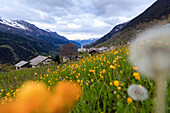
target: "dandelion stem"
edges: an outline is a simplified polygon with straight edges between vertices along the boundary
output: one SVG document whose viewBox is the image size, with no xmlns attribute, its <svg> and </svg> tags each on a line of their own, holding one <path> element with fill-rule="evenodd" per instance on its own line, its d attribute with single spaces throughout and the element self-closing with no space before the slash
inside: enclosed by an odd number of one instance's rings
<svg viewBox="0 0 170 113">
<path fill-rule="evenodd" d="M 137 113 L 137 112 L 139 101 L 137 99 L 136 104 L 136 108 L 135 113 Z"/>
<path fill-rule="evenodd" d="M 165 113 L 166 103 L 165 101 L 166 97 L 166 81 L 165 76 L 161 76 L 161 74 L 159 74 L 156 78 L 155 82 L 156 86 L 155 97 L 154 107 L 155 113 Z"/>
</svg>

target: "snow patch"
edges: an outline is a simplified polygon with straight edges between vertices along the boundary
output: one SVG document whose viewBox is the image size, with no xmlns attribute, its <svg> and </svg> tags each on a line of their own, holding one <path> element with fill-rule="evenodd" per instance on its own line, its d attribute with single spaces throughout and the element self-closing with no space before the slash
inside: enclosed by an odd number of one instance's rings
<svg viewBox="0 0 170 113">
<path fill-rule="evenodd" d="M 28 29 L 27 27 L 22 25 L 22 24 L 17 23 L 17 21 L 13 20 L 3 19 L 5 18 L 0 18 L 0 23 L 3 24 L 16 28 L 25 30 L 29 30 Z"/>
</svg>

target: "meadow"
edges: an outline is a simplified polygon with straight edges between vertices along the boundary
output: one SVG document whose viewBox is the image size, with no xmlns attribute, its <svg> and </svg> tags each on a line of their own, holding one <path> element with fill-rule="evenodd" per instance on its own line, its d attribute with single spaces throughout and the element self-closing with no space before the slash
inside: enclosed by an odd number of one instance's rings
<svg viewBox="0 0 170 113">
<path fill-rule="evenodd" d="M 70 113 L 131 113 L 135 112 L 136 108 L 136 101 L 132 100 L 127 93 L 127 89 L 130 85 L 134 84 L 138 84 L 144 86 L 148 91 L 148 98 L 144 101 L 140 101 L 138 105 L 138 113 L 153 113 L 153 101 L 155 86 L 155 82 L 142 76 L 137 72 L 139 67 L 135 67 L 135 63 L 132 67 L 129 63 L 128 60 L 129 51 L 127 46 L 123 46 L 123 47 L 112 50 L 103 54 L 100 54 L 90 57 L 83 58 L 81 61 L 70 62 L 70 63 L 52 66 L 42 67 L 44 68 L 27 69 L 19 71 L 13 71 L 6 73 L 0 74 L 0 103 L 4 104 L 9 101 L 16 95 L 16 90 L 21 86 L 23 82 L 28 80 L 41 81 L 48 85 L 48 90 L 53 90 L 54 86 L 58 83 L 62 81 L 66 81 L 75 82 L 81 86 L 83 91 L 82 95 L 75 106 L 70 110 Z M 167 97 L 167 108 L 170 112 L 170 82 L 168 82 Z"/>
</svg>

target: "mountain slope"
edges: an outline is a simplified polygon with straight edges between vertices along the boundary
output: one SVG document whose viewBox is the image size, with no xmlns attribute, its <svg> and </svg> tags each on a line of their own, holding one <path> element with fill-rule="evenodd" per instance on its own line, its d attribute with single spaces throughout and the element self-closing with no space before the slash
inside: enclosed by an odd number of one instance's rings
<svg viewBox="0 0 170 113">
<path fill-rule="evenodd" d="M 138 16 L 130 21 L 121 31 L 129 27 L 133 27 L 137 25 L 138 24 L 151 21 L 155 19 L 161 19 L 161 17 L 165 16 L 165 17 L 169 16 L 167 15 L 170 14 L 170 0 L 158 0 L 154 3 L 142 13 Z"/>
<path fill-rule="evenodd" d="M 46 41 L 56 45 L 59 46 L 64 45 L 66 43 L 73 43 L 77 45 L 78 46 L 79 46 L 81 45 L 73 41 L 68 40 L 68 39 L 63 36 L 58 35 L 56 32 L 50 32 L 43 30 L 39 28 L 34 25 L 22 20 L 9 20 L 2 18 L 0 18 L 0 31 L 6 32 L 9 33 L 15 34 L 19 36 L 22 36 L 32 38 L 40 38 Z"/>
<path fill-rule="evenodd" d="M 108 40 L 101 44 L 98 44 L 97 47 L 104 46 L 108 46 L 117 45 L 122 43 L 126 43 L 130 41 L 134 38 L 135 38 L 136 34 L 140 32 L 146 28 L 150 27 L 156 24 L 162 24 L 162 25 L 167 23 L 168 16 L 170 15 L 170 0 L 157 0 L 156 2 L 151 5 L 151 6 L 138 16 L 137 17 L 133 19 L 117 33 Z"/>
<path fill-rule="evenodd" d="M 86 47 L 88 48 L 93 47 L 106 41 L 111 38 L 111 37 L 122 29 L 127 23 L 122 23 L 124 24 L 120 24 L 116 26 L 108 33 L 101 38 L 94 42 L 90 44 L 85 46 Z"/>
<path fill-rule="evenodd" d="M 55 48 L 52 44 L 40 39 L 33 39 L 27 38 L 12 34 L 3 32 L 0 31 L 0 62 L 5 63 L 15 64 L 21 60 L 28 60 L 40 54 L 42 54 L 47 55 L 49 52 L 49 50 L 53 50 Z"/>
</svg>

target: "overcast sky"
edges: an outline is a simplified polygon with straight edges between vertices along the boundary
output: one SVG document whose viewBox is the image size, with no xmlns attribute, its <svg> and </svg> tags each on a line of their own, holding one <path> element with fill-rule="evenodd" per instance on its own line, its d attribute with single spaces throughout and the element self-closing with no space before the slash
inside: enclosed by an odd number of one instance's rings
<svg viewBox="0 0 170 113">
<path fill-rule="evenodd" d="M 101 37 L 110 31 L 115 25 L 126 22 L 130 20 L 141 13 L 152 4 L 157 0 L 0 0 L 0 16 L 9 19 L 13 19 L 24 20 L 34 24 L 39 27 L 43 29 L 50 29 L 51 31 L 55 31 L 59 34 L 64 36 L 69 39 L 76 39 L 99 38 Z"/>
</svg>

